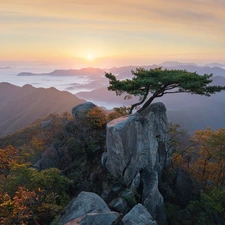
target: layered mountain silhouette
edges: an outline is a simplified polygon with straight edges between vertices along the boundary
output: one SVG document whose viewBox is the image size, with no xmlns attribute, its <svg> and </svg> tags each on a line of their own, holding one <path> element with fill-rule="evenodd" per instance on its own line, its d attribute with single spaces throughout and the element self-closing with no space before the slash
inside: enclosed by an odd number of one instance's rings
<svg viewBox="0 0 225 225">
<path fill-rule="evenodd" d="M 26 85 L 22 87 L 20 87 L 7 83 L 0 83 L 0 136 L 6 135 L 24 127 L 39 118 L 46 116 L 51 113 L 61 113 L 66 111 L 71 113 L 71 109 L 76 105 L 85 102 L 85 100 L 80 99 L 68 92 L 64 91 L 60 91 L 54 88 L 36 88 L 30 85 Z"/>
<path fill-rule="evenodd" d="M 208 126 L 214 129 L 221 127 L 225 127 L 225 122 L 224 118 L 225 114 L 225 92 L 221 92 L 211 96 L 211 97 L 200 96 L 183 93 L 181 94 L 166 95 L 162 97 L 154 100 L 164 102 L 167 108 L 168 112 L 168 117 L 171 122 L 180 124 L 190 133 L 198 129 L 203 129 Z M 115 92 L 110 91 L 106 90 L 108 85 L 104 85 L 89 92 L 79 92 L 75 95 L 77 96 L 93 102 L 98 103 L 118 106 L 128 106 L 134 103 L 139 101 L 139 99 L 134 97 L 128 100 L 124 100 L 125 94 L 121 96 L 116 96 Z M 196 72 L 202 75 L 206 73 L 209 74 L 214 73 L 212 85 L 218 85 L 225 86 L 225 71 L 223 68 L 215 67 L 210 67 L 206 66 L 202 67 L 194 64 L 189 64 L 174 62 L 165 62 L 159 65 L 146 66 L 142 68 L 148 69 L 153 68 L 161 66 L 168 69 L 185 69 L 191 72 Z M 131 78 L 131 70 L 135 70 L 137 67 L 131 66 L 117 68 L 115 67 L 109 70 L 114 74 L 117 75 L 118 79 Z"/>
<path fill-rule="evenodd" d="M 17 75 L 18 76 L 41 76 L 39 75 L 48 76 L 97 76 L 97 79 L 99 79 L 99 76 L 104 76 L 105 72 L 110 72 L 122 78 L 122 77 L 126 77 L 131 75 L 131 71 L 134 70 L 139 67 L 146 69 L 161 67 L 169 69 L 179 69 L 186 70 L 192 72 L 196 72 L 201 75 L 206 74 L 204 73 L 210 74 L 214 74 L 214 76 L 223 76 L 225 77 L 225 65 L 217 63 L 211 63 L 207 64 L 204 66 L 200 66 L 196 64 L 192 63 L 182 63 L 174 61 L 167 61 L 157 65 L 156 64 L 152 65 L 144 66 L 131 66 L 117 67 L 113 67 L 109 69 L 103 69 L 90 67 L 86 68 L 79 69 L 59 70 L 55 70 L 49 73 L 40 73 L 22 72 Z"/>
<path fill-rule="evenodd" d="M 225 86 L 225 71 L 224 64 L 212 63 L 202 66 L 192 63 L 184 63 L 169 61 L 156 65 L 144 66 L 134 66 L 114 67 L 109 69 L 87 68 L 76 70 L 56 70 L 50 73 L 37 74 L 31 73 L 20 73 L 19 76 L 33 76 L 37 75 L 60 76 L 87 76 L 91 78 L 89 83 L 81 85 L 79 84 L 72 84 L 66 89 L 70 91 L 79 87 L 90 89 L 92 91 L 86 92 L 80 92 L 76 94 L 76 96 L 93 102 L 101 106 L 111 108 L 125 105 L 128 106 L 138 101 L 138 98 L 133 98 L 130 100 L 124 100 L 125 95 L 120 96 L 116 96 L 115 92 L 107 91 L 108 81 L 104 76 L 105 72 L 110 72 L 118 77 L 118 79 L 122 79 L 131 78 L 133 69 L 134 71 L 137 67 L 141 67 L 147 69 L 159 67 L 170 69 L 180 69 L 192 72 L 196 72 L 201 75 L 206 74 L 213 74 L 213 85 L 221 85 Z M 163 97 L 155 100 L 164 102 L 167 107 L 168 111 L 169 120 L 176 123 L 183 125 L 190 133 L 197 129 L 202 129 L 208 125 L 214 129 L 220 127 L 225 127 L 225 122 L 224 118 L 225 114 L 225 93 L 221 92 L 209 97 L 198 96 L 189 94 L 176 94 Z"/>
<path fill-rule="evenodd" d="M 222 66 L 224 65 L 220 64 L 215 64 L 217 63 L 208 64 L 205 66 L 200 66 L 193 63 L 182 63 L 170 61 L 167 61 L 157 65 L 143 66 L 132 66 L 118 67 L 114 67 L 108 70 L 108 72 L 110 72 L 116 75 L 118 75 L 118 78 L 126 78 L 130 76 L 131 74 L 131 70 L 136 70 L 137 67 L 140 67 L 146 69 L 153 69 L 159 67 L 165 68 L 168 69 L 177 69 L 186 70 L 190 72 L 196 72 L 201 75 L 206 74 L 212 74 L 215 76 L 220 76 L 225 77 L 225 70 Z"/>
<path fill-rule="evenodd" d="M 218 93 L 210 97 L 201 96 L 193 95 L 185 93 L 179 93 L 181 94 L 166 95 L 160 98 L 155 99 L 154 103 L 159 101 L 164 103 L 167 108 L 168 118 L 170 122 L 177 123 L 186 129 L 190 133 L 198 129 L 203 129 L 208 126 L 214 129 L 221 127 L 225 127 L 225 122 L 224 118 L 225 114 L 225 93 Z M 124 100 L 125 95 L 120 96 L 116 96 L 115 92 L 108 91 L 106 87 L 104 87 L 88 92 L 80 92 L 76 94 L 79 97 L 95 103 L 110 103 L 110 105 L 121 106 L 128 106 L 140 100 L 136 97 L 128 100 Z"/>
<path fill-rule="evenodd" d="M 22 72 L 17 75 L 19 76 L 41 76 L 39 75 L 48 76 L 95 76 L 104 75 L 105 73 L 105 71 L 101 69 L 97 68 L 93 68 L 89 67 L 91 68 L 74 69 L 66 70 L 54 70 L 53 72 L 47 73 L 40 73 Z"/>
</svg>

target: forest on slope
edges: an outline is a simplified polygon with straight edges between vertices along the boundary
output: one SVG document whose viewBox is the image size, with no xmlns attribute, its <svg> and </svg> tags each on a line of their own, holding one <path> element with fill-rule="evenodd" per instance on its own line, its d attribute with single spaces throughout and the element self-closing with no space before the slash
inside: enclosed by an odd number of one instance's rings
<svg viewBox="0 0 225 225">
<path fill-rule="evenodd" d="M 101 155 L 105 152 L 106 134 L 106 124 L 113 119 L 127 114 L 128 110 L 124 107 L 120 108 L 109 114 L 100 108 L 96 107 L 79 119 L 70 115 L 69 113 L 53 114 L 39 120 L 27 127 L 0 139 L 0 205 L 2 209 L 0 213 L 1 224 L 50 224 L 59 214 L 69 201 L 83 191 L 89 191 L 101 194 L 104 189 L 104 183 L 111 184 L 116 184 L 120 182 L 114 179 L 101 165 Z M 200 225 L 207 224 L 212 225 L 225 223 L 225 188 L 225 143 L 225 128 L 213 130 L 209 128 L 202 130 L 196 130 L 190 138 L 179 125 L 171 125 L 169 131 L 170 137 L 168 143 L 172 152 L 171 165 L 163 171 L 159 180 L 159 189 L 164 198 L 169 225 L 188 225 L 195 224 Z M 137 193 L 131 204 L 139 203 L 141 193 Z"/>
<path fill-rule="evenodd" d="M 59 115 L 51 115 L 38 121 L 32 125 L 4 138 L 0 139 L 0 175 L 1 179 L 0 186 L 1 224 L 50 224 L 59 214 L 72 198 L 82 191 L 91 191 L 99 194 L 103 191 L 104 183 L 119 183 L 101 166 L 101 156 L 105 149 L 105 127 L 107 122 L 126 113 L 123 108 L 108 115 L 101 108 L 94 108 L 81 120 L 77 120 L 67 113 Z M 225 159 L 224 155 L 225 147 L 224 141 L 225 137 L 225 129 L 214 130 L 208 129 L 196 131 L 188 142 L 184 143 L 185 133 L 178 125 L 170 125 L 170 144 L 173 152 L 171 165 L 164 170 L 159 184 L 159 188 L 164 198 L 169 225 L 206 224 L 212 225 L 224 223 L 225 201 L 224 197 L 225 187 Z M 36 169 L 36 162 L 47 152 L 44 156 L 50 159 L 43 169 Z M 58 158 L 56 166 L 51 165 L 53 158 Z M 45 126 L 41 126 L 41 121 L 52 121 Z M 136 202 L 140 201 L 137 194 Z"/>
</svg>

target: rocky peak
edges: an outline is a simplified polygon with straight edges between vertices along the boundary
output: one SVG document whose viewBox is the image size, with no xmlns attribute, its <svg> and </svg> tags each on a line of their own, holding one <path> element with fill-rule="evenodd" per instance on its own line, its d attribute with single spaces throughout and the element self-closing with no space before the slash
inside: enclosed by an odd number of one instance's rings
<svg viewBox="0 0 225 225">
<path fill-rule="evenodd" d="M 95 107 L 97 106 L 91 102 L 86 102 L 82 104 L 80 104 L 76 106 L 72 109 L 72 113 L 73 117 L 77 119 L 77 120 L 81 119 L 85 119 L 85 118 L 90 110 L 94 108 Z"/>
<path fill-rule="evenodd" d="M 57 224 L 62 225 L 69 225 L 76 224 L 85 225 L 89 224 L 126 225 L 140 224 L 141 225 L 148 225 L 167 224 L 163 198 L 158 188 L 158 178 L 163 168 L 170 162 L 169 151 L 167 146 L 168 134 L 168 125 L 165 106 L 161 103 L 156 103 L 151 105 L 141 113 L 137 113 L 114 120 L 107 124 L 107 137 L 106 144 L 107 152 L 103 152 L 101 162 L 108 171 L 102 181 L 102 190 L 101 197 L 91 192 L 81 192 L 62 212 Z M 96 106 L 91 103 L 86 103 L 73 108 L 73 114 L 76 120 L 82 118 L 92 108 Z"/>
<path fill-rule="evenodd" d="M 101 160 L 105 162 L 105 166 L 111 174 L 134 192 L 141 191 L 141 201 L 153 217 L 155 219 L 160 219 L 163 224 L 166 224 L 166 220 L 164 210 L 164 205 L 163 198 L 158 189 L 158 177 L 160 172 L 170 161 L 167 145 L 168 135 L 168 123 L 166 113 L 166 109 L 163 103 L 154 103 L 147 108 L 141 113 L 137 113 L 114 120 L 107 124 L 107 139 L 106 144 L 107 150 L 107 154 L 104 154 L 105 160 Z"/>
</svg>

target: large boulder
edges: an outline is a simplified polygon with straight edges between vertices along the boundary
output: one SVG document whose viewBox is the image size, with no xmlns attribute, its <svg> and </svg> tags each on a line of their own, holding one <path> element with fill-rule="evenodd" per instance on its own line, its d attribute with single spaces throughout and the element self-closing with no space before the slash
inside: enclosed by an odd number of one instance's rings
<svg viewBox="0 0 225 225">
<path fill-rule="evenodd" d="M 107 157 L 105 154 L 105 165 L 108 170 L 113 176 L 121 181 L 128 188 L 140 190 L 141 186 L 142 202 L 143 204 L 154 218 L 164 218 L 162 222 L 165 224 L 165 216 L 163 199 L 158 189 L 158 177 L 162 169 L 170 162 L 169 149 L 167 146 L 168 134 L 168 122 L 166 114 L 166 109 L 163 103 L 153 103 L 141 113 L 137 113 L 114 120 L 107 124 Z"/>
<path fill-rule="evenodd" d="M 82 119 L 86 118 L 87 115 L 89 111 L 95 107 L 97 106 L 91 102 L 85 102 L 87 103 L 80 104 L 76 106 L 72 109 L 72 113 L 73 117 L 79 120 L 79 119 L 83 120 Z"/>
<path fill-rule="evenodd" d="M 74 219 L 74 224 L 97 224 L 104 224 L 111 225 L 118 217 L 119 219 L 120 214 L 115 212 L 112 212 L 102 198 L 97 195 L 97 194 L 89 192 L 81 192 L 79 195 L 68 204 L 61 214 L 61 217 L 58 221 L 57 225 L 62 225 L 66 224 L 71 221 L 71 224 L 73 224 L 72 222 Z M 109 221 L 105 224 L 104 221 Z"/>
<path fill-rule="evenodd" d="M 63 225 L 111 225 L 118 224 L 118 222 L 116 221 L 122 220 L 117 212 L 108 212 L 106 213 L 88 213 L 83 216 L 80 217 L 69 222 Z"/>
<path fill-rule="evenodd" d="M 121 224 L 126 225 L 157 225 L 157 223 L 152 217 L 147 210 L 142 204 L 138 204 L 130 210 L 130 212 L 125 215 L 122 220 L 123 223 Z"/>
<path fill-rule="evenodd" d="M 58 146 L 55 143 L 45 150 L 45 151 L 42 155 L 40 160 L 37 161 L 34 166 L 35 168 L 40 169 L 56 168 L 63 169 L 67 166 L 72 162 L 72 159 L 67 157 L 67 152 L 62 147 Z M 66 161 L 66 165 L 65 163 Z"/>
<path fill-rule="evenodd" d="M 127 189 L 119 193 L 119 197 L 116 198 L 112 200 L 109 204 L 110 207 L 114 210 L 119 212 L 123 214 L 125 214 L 134 207 L 137 203 L 136 197 L 134 191 L 130 189 Z"/>
</svg>

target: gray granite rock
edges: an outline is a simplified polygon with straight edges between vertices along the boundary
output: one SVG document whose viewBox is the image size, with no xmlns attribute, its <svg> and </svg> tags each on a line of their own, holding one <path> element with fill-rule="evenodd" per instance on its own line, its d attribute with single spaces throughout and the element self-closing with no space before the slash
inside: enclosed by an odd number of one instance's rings
<svg viewBox="0 0 225 225">
<path fill-rule="evenodd" d="M 107 157 L 106 166 L 110 173 L 122 181 L 128 186 L 131 184 L 137 174 L 143 169 L 147 167 L 160 171 L 163 168 L 164 158 L 167 153 L 166 145 L 168 125 L 165 106 L 161 103 L 154 103 L 147 108 L 148 112 L 143 111 L 143 115 L 138 113 L 116 119 L 107 124 Z M 164 151 L 163 148 L 163 144 L 164 142 Z M 159 146 L 161 151 L 159 152 Z"/>
<path fill-rule="evenodd" d="M 147 169 L 143 171 L 141 175 L 141 179 L 143 184 L 142 197 L 142 203 L 145 207 L 156 220 L 162 224 L 166 224 L 166 214 L 164 206 L 164 201 L 162 196 L 158 188 L 158 175 L 157 171 L 153 170 L 148 171 Z"/>
<path fill-rule="evenodd" d="M 88 213 L 83 216 L 80 217 L 69 222 L 63 225 L 111 225 L 116 224 L 116 221 L 120 219 L 120 214 L 116 212 L 108 212 L 106 213 Z"/>
<path fill-rule="evenodd" d="M 168 133 L 168 123 L 166 113 L 166 109 L 163 103 L 155 103 L 147 107 L 144 111 L 116 119 L 107 124 L 107 140 L 106 144 L 107 148 L 107 159 L 105 165 L 110 173 L 130 189 L 137 189 L 141 182 L 142 186 L 142 202 L 149 212 L 150 212 L 154 219 L 159 216 L 165 218 L 164 206 L 163 199 L 158 189 L 158 175 L 163 168 L 170 162 L 169 151 L 167 147 Z M 164 218 L 162 223 L 166 224 L 166 220 Z"/>
<path fill-rule="evenodd" d="M 138 173 L 133 180 L 130 187 L 132 191 L 133 189 L 135 192 L 138 188 L 140 184 L 140 173 Z"/>
<path fill-rule="evenodd" d="M 95 107 L 97 106 L 91 102 L 85 102 L 87 103 L 83 103 L 76 106 L 72 109 L 72 114 L 74 118 L 79 119 L 84 119 L 87 115 L 88 112 Z"/>
<path fill-rule="evenodd" d="M 112 212 L 102 198 L 97 195 L 97 194 L 89 192 L 81 192 L 79 195 L 68 204 L 61 214 L 61 216 L 57 224 L 59 225 L 63 225 L 67 223 L 72 220 L 76 219 L 88 213 L 107 213 Z"/>
<path fill-rule="evenodd" d="M 126 200 L 124 198 L 120 197 L 118 198 L 116 198 L 112 200 L 109 204 L 110 207 L 114 210 L 121 213 L 125 214 L 129 211 L 129 207 Z"/>
<path fill-rule="evenodd" d="M 138 204 L 130 210 L 130 212 L 125 215 L 122 220 L 123 225 L 157 225 L 157 223 L 152 217 L 145 207 L 141 204 Z"/>
</svg>

